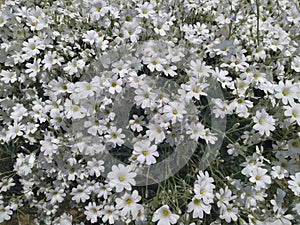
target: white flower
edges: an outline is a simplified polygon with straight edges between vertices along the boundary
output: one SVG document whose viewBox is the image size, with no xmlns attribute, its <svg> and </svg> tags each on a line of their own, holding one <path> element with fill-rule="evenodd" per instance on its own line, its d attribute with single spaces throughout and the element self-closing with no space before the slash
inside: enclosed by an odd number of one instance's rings
<svg viewBox="0 0 300 225">
<path fill-rule="evenodd" d="M 206 64 L 204 61 L 199 60 L 193 61 L 192 59 L 191 64 L 191 66 L 190 66 L 192 70 L 192 73 L 196 75 L 197 78 L 205 77 L 209 76 L 210 73 L 213 73 L 212 67 L 207 65 Z"/>
<path fill-rule="evenodd" d="M 194 189 L 195 197 L 198 199 L 202 200 L 204 204 L 209 204 L 213 202 L 214 195 L 213 192 L 215 186 L 213 183 L 214 179 L 210 177 L 207 171 L 206 170 L 203 174 L 203 171 L 199 171 L 199 175 L 197 175 L 197 179 L 198 178 L 195 184 L 194 185 Z"/>
<path fill-rule="evenodd" d="M 47 201 L 51 200 L 50 201 L 51 204 L 61 203 L 64 199 L 64 198 L 66 195 L 65 191 L 63 191 L 65 190 L 59 187 L 57 187 L 53 190 L 52 188 L 49 192 L 46 193 Z"/>
<path fill-rule="evenodd" d="M 208 185 L 212 187 L 212 190 L 215 186 L 212 184 L 214 181 L 215 180 L 211 177 L 210 176 L 208 172 L 207 171 L 203 172 L 204 171 L 199 171 L 199 174 L 197 176 L 197 181 L 195 181 L 199 184 L 204 183 L 210 184 Z"/>
<path fill-rule="evenodd" d="M 96 92 L 97 88 L 95 84 L 93 83 L 82 81 L 84 82 L 76 82 L 74 89 L 74 91 L 78 93 L 78 95 L 77 95 L 80 99 L 84 99 L 88 97 L 89 96 L 94 96 L 94 92 Z"/>
<path fill-rule="evenodd" d="M 35 59 L 33 63 L 26 63 L 26 67 L 29 68 L 24 71 L 29 74 L 29 77 L 36 77 L 37 75 L 40 71 L 40 68 L 41 64 L 40 66 L 41 59 L 37 59 L 37 60 Z"/>
<path fill-rule="evenodd" d="M 254 170 L 258 167 L 263 165 L 259 160 L 257 157 L 259 156 L 255 153 L 254 152 L 253 156 L 250 156 L 246 157 L 246 162 L 242 163 L 241 166 L 245 166 L 244 170 L 243 168 L 241 172 L 244 175 L 249 176 L 251 175 L 253 170 Z"/>
<path fill-rule="evenodd" d="M 256 168 L 252 171 L 251 176 L 249 179 L 250 181 L 251 182 L 256 184 L 256 189 L 263 189 L 267 187 L 267 184 L 271 184 L 271 178 L 270 176 L 265 173 L 267 173 L 267 169 L 259 168 L 260 167 Z"/>
<path fill-rule="evenodd" d="M 221 213 L 220 218 L 225 220 L 228 224 L 229 223 L 232 221 L 237 221 L 238 217 L 237 218 L 238 213 L 238 209 L 236 207 L 232 207 L 234 206 L 230 204 L 228 206 L 224 207 L 221 208 Z"/>
<path fill-rule="evenodd" d="M 161 143 L 165 138 L 166 137 L 164 132 L 161 126 L 151 123 L 150 123 L 148 127 L 150 129 L 146 131 L 147 136 L 148 136 L 150 141 L 155 140 L 155 144 Z"/>
<path fill-rule="evenodd" d="M 138 17 L 145 18 L 150 18 L 154 16 L 155 15 L 155 11 L 153 9 L 153 5 L 149 2 L 144 2 L 143 4 L 139 3 L 138 6 L 137 11 L 140 13 L 136 16 Z"/>
<path fill-rule="evenodd" d="M 137 174 L 134 172 L 132 172 L 133 168 L 134 167 L 130 165 L 126 166 L 122 165 L 124 164 L 119 164 L 118 166 L 114 165 L 112 167 L 112 171 L 108 173 L 107 178 L 108 176 L 109 181 L 109 185 L 113 188 L 116 188 L 116 192 L 119 193 L 123 191 L 125 189 L 129 191 L 132 189 L 131 185 L 135 185 L 135 181 L 134 178 Z"/>
<path fill-rule="evenodd" d="M 7 84 L 10 82 L 13 83 L 16 81 L 17 81 L 17 79 L 16 72 L 12 71 L 3 70 L 0 72 L 1 80 L 2 81 Z"/>
<path fill-rule="evenodd" d="M 300 137 L 296 139 L 290 139 L 288 142 L 288 148 L 291 154 L 296 156 L 297 155 L 299 154 L 300 148 Z"/>
<path fill-rule="evenodd" d="M 297 72 L 300 72 L 300 57 L 298 56 L 297 58 L 296 56 L 293 60 L 291 64 L 291 68 Z"/>
<path fill-rule="evenodd" d="M 299 214 L 297 215 L 300 215 L 300 203 L 296 203 L 294 208 L 292 209 Z"/>
<path fill-rule="evenodd" d="M 22 153 L 18 153 L 15 165 L 14 166 L 14 170 L 17 171 L 18 175 L 21 176 L 25 176 L 31 173 L 33 167 L 36 160 L 36 158 L 34 154 L 33 153 L 29 155 L 25 155 Z"/>
<path fill-rule="evenodd" d="M 146 63 L 148 68 L 149 68 L 151 72 L 154 72 L 155 70 L 159 71 L 163 71 L 164 70 L 164 66 L 163 65 L 167 64 L 167 61 L 163 58 L 161 58 L 157 56 L 153 56 L 150 58 L 146 58 L 144 59 L 144 63 Z"/>
<path fill-rule="evenodd" d="M 133 71 L 136 71 L 134 70 L 131 72 L 134 73 L 128 78 L 130 87 L 132 87 L 136 89 L 138 89 L 138 87 L 145 87 L 146 84 L 145 83 L 144 79 L 146 76 L 146 74 L 143 74 L 139 76 L 134 72 Z M 137 66 L 139 67 L 139 63 Z M 133 66 L 135 66 L 134 64 Z"/>
<path fill-rule="evenodd" d="M 230 76 L 226 76 L 229 74 L 228 71 L 224 70 L 220 70 L 217 66 L 215 69 L 215 71 L 213 71 L 213 75 L 221 84 L 223 88 L 226 88 L 227 87 L 231 89 L 234 89 L 234 86 L 232 82 L 232 78 Z"/>
<path fill-rule="evenodd" d="M 72 61 L 68 62 L 66 66 L 63 68 L 65 72 L 69 74 L 70 75 L 76 74 L 79 70 L 82 70 L 85 65 L 85 64 L 84 60 L 80 59 L 79 60 L 73 59 Z"/>
<path fill-rule="evenodd" d="M 144 116 L 140 116 L 140 117 L 137 115 L 133 115 L 133 117 L 132 115 L 133 119 L 129 121 L 130 128 L 134 131 L 141 132 L 143 129 L 143 125 L 145 125 L 146 124 L 144 120 L 143 122 Z"/>
<path fill-rule="evenodd" d="M 86 215 L 86 219 L 90 221 L 92 222 L 90 223 L 94 223 L 97 222 L 99 216 L 100 219 L 101 215 L 101 206 L 97 206 L 95 202 L 89 202 L 88 206 L 85 206 L 85 209 L 84 214 Z"/>
<path fill-rule="evenodd" d="M 87 162 L 87 168 L 89 171 L 89 173 L 92 177 L 94 174 L 97 178 L 98 177 L 100 176 L 103 171 L 104 173 L 104 166 L 101 166 L 105 163 L 104 162 L 103 160 L 96 160 L 94 157 L 93 159 Z"/>
<path fill-rule="evenodd" d="M 223 119 L 224 118 L 225 118 L 229 111 L 229 107 L 226 101 L 224 101 L 218 98 L 214 99 L 211 99 L 212 105 L 213 103 L 212 111 L 215 117 L 218 118 L 219 118 L 219 117 Z"/>
<path fill-rule="evenodd" d="M 238 196 L 232 196 L 232 192 L 228 187 L 227 185 L 224 190 L 222 187 L 219 192 L 220 193 L 216 193 L 216 197 L 218 200 L 217 205 L 219 208 L 223 207 L 230 204 L 229 203 L 229 202 L 237 197 Z"/>
<path fill-rule="evenodd" d="M 155 94 L 151 92 L 151 89 L 147 86 L 142 86 L 144 87 L 139 87 L 135 92 L 136 95 L 135 95 L 134 99 L 137 105 L 142 107 L 144 109 L 148 107 L 150 108 L 150 109 L 155 107 Z"/>
<path fill-rule="evenodd" d="M 292 179 L 288 181 L 288 187 L 293 191 L 296 196 L 300 196 L 300 172 L 296 173 L 295 175 L 291 175 L 290 177 Z"/>
<path fill-rule="evenodd" d="M 163 205 L 163 206 L 159 208 L 159 209 L 155 211 L 153 216 L 152 218 L 152 222 L 154 222 L 158 221 L 157 225 L 165 225 L 176 224 L 176 223 L 179 218 L 179 216 L 175 214 L 173 214 L 170 210 L 168 205 Z"/>
<path fill-rule="evenodd" d="M 203 211 L 204 212 L 207 214 L 209 214 L 211 209 L 211 205 L 207 204 L 206 204 L 200 199 L 194 196 L 192 200 L 188 205 L 187 213 L 188 212 L 193 212 L 193 218 L 198 218 L 202 219 L 204 215 Z"/>
<path fill-rule="evenodd" d="M 61 66 L 61 62 L 65 61 L 64 60 L 63 57 L 59 57 L 55 51 L 54 52 L 48 51 L 45 55 L 43 60 L 42 61 L 43 65 L 44 63 L 43 69 L 51 70 L 49 69 L 51 69 L 53 65 L 58 64 L 60 66 Z"/>
<path fill-rule="evenodd" d="M 165 65 L 163 67 L 163 73 L 167 76 L 175 77 L 174 76 L 178 74 L 175 72 L 177 69 L 177 67 L 172 65 L 173 66 Z"/>
<path fill-rule="evenodd" d="M 52 155 L 56 153 L 58 149 L 59 144 L 59 140 L 56 138 L 50 136 L 50 134 L 47 134 L 45 137 L 45 139 L 40 141 L 41 147 L 41 152 L 43 152 L 45 156 L 49 156 L 52 157 Z"/>
<path fill-rule="evenodd" d="M 100 184 L 99 186 L 99 190 L 97 190 L 98 194 L 97 198 L 98 196 L 99 198 L 102 197 L 105 199 L 109 198 L 107 197 L 111 195 L 111 190 L 112 190 L 110 186 L 109 188 L 109 184 Z"/>
<path fill-rule="evenodd" d="M 215 143 L 218 139 L 218 138 L 214 136 L 217 134 L 212 133 L 209 128 L 207 128 L 204 130 L 204 134 L 203 137 L 200 137 L 206 141 L 206 143 L 215 144 Z"/>
<path fill-rule="evenodd" d="M 22 136 L 24 134 L 23 131 L 25 130 L 26 126 L 20 123 L 15 122 L 13 125 L 9 125 L 8 128 L 7 134 L 6 134 L 8 139 L 14 139 L 18 136 Z"/>
<path fill-rule="evenodd" d="M 150 165 L 156 163 L 156 161 L 155 157 L 159 157 L 159 153 L 157 151 L 157 146 L 155 145 L 151 145 L 151 142 L 148 140 L 143 140 L 135 143 L 133 147 L 134 148 L 133 153 L 135 155 L 137 155 L 137 160 L 141 163 L 146 163 L 146 165 Z"/>
<path fill-rule="evenodd" d="M 198 184 L 197 183 L 194 185 L 194 189 L 195 197 L 202 200 L 205 204 L 209 204 L 213 202 L 214 195 L 213 193 L 214 185 L 204 182 L 202 182 Z"/>
<path fill-rule="evenodd" d="M 166 30 L 167 32 L 170 28 L 168 24 L 160 17 L 155 17 L 155 20 L 153 20 L 154 29 L 155 33 L 159 34 L 161 36 L 165 36 L 166 34 Z"/>
<path fill-rule="evenodd" d="M 271 174 L 272 178 L 281 179 L 282 179 L 287 176 L 288 176 L 288 171 L 282 167 L 278 165 L 279 166 L 273 166 L 272 169 Z"/>
<path fill-rule="evenodd" d="M 90 198 L 90 190 L 85 186 L 87 185 L 77 185 L 77 187 L 76 188 L 72 188 L 71 196 L 72 195 L 73 195 L 72 200 L 76 201 L 76 203 L 83 202 L 83 203 Z"/>
<path fill-rule="evenodd" d="M 284 115 L 288 117 L 292 117 L 290 119 L 290 121 L 292 124 L 295 120 L 300 127 L 300 104 L 298 103 L 299 104 L 295 103 L 292 103 L 291 106 L 284 106 L 285 110 Z"/>
<path fill-rule="evenodd" d="M 43 45 L 42 47 L 40 40 L 36 37 L 38 36 L 34 36 L 33 38 L 29 38 L 28 41 L 23 42 L 23 46 L 25 46 L 21 49 L 25 52 L 26 59 L 28 59 L 40 53 L 40 50 L 43 49 Z"/>
<path fill-rule="evenodd" d="M 1 205 L 0 206 L 0 223 L 4 222 L 6 220 L 10 220 L 11 218 L 11 214 L 12 216 L 13 212 L 10 207 L 10 206 L 3 207 L 5 206 Z"/>
<path fill-rule="evenodd" d="M 16 104 L 16 105 L 12 107 L 13 111 L 12 113 L 11 111 L 10 118 L 11 118 L 15 121 L 19 121 L 18 122 L 22 120 L 22 119 L 28 115 L 28 111 L 24 106 L 23 104 Z"/>
<path fill-rule="evenodd" d="M 188 99 L 192 99 L 193 97 L 198 100 L 200 100 L 200 96 L 205 96 L 207 95 L 204 90 L 210 85 L 206 83 L 200 83 L 199 79 L 193 78 L 194 77 L 190 78 L 189 84 L 185 85 L 186 84 L 181 85 L 183 89 L 187 91 L 187 95 L 186 95 Z"/>
<path fill-rule="evenodd" d="M 238 115 L 238 116 L 246 118 L 251 114 L 248 112 L 248 108 L 252 108 L 253 107 L 253 103 L 251 101 L 247 100 L 244 99 L 244 97 L 240 97 L 235 99 L 234 100 L 234 101 L 230 103 L 229 108 L 230 106 L 230 110 L 235 110 L 235 111 Z"/>
<path fill-rule="evenodd" d="M 125 38 L 129 38 L 132 43 L 137 42 L 139 38 L 142 31 L 142 27 L 134 23 L 128 23 L 124 24 L 124 26 L 122 30 L 124 32 L 124 36 Z"/>
<path fill-rule="evenodd" d="M 282 205 L 284 202 L 284 197 L 286 196 L 286 192 L 279 188 L 278 187 L 275 196 L 274 194 L 274 199 L 270 200 L 270 202 L 273 206 L 273 211 L 276 212 L 281 211 L 282 209 Z"/>
<path fill-rule="evenodd" d="M 71 100 L 67 99 L 66 100 L 64 105 L 65 107 L 65 112 L 66 118 L 80 119 L 86 116 L 87 110 L 83 107 L 78 104 L 73 103 Z"/>
<path fill-rule="evenodd" d="M 115 209 L 115 207 L 114 206 L 106 205 L 105 204 L 103 211 L 102 209 L 102 213 L 101 213 L 103 217 L 102 216 L 102 221 L 105 223 L 107 220 L 109 223 L 110 224 L 114 224 L 116 219 L 117 221 L 119 217 L 119 211 Z"/>
<path fill-rule="evenodd" d="M 105 82 L 104 83 L 106 87 L 108 87 L 109 94 L 110 93 L 112 94 L 119 93 L 122 91 L 122 86 L 123 82 L 122 79 L 117 79 L 117 76 L 114 77 L 109 79 Z"/>
<path fill-rule="evenodd" d="M 265 109 L 260 110 L 262 111 L 257 111 L 255 117 L 254 115 L 253 120 L 256 124 L 253 127 L 253 129 L 257 130 L 262 135 L 267 134 L 265 135 L 270 136 L 270 131 L 274 131 L 275 129 L 275 121 L 272 116 L 269 116 Z"/>
<path fill-rule="evenodd" d="M 72 217 L 73 219 L 72 215 L 68 215 L 67 213 L 63 213 L 61 216 L 54 221 L 54 225 L 72 225 Z"/>
<path fill-rule="evenodd" d="M 12 186 L 16 186 L 15 185 L 13 178 L 10 177 L 10 178 L 7 179 L 7 178 L 2 179 L 0 182 L 0 192 L 5 192 L 9 190 Z"/>
<path fill-rule="evenodd" d="M 172 121 L 172 123 L 178 122 L 182 121 L 183 117 L 183 115 L 187 113 L 185 109 L 184 103 L 183 103 L 176 101 L 171 101 L 173 102 L 169 102 L 168 105 L 164 106 L 163 111 L 164 115 L 168 118 L 167 119 Z"/>
<path fill-rule="evenodd" d="M 141 200 L 141 197 L 135 189 L 132 193 L 133 194 L 126 193 L 120 198 L 116 198 L 115 203 L 116 201 L 116 209 L 121 210 L 120 213 L 123 216 L 128 216 L 131 214 L 134 220 L 135 219 L 136 219 L 138 214 L 142 207 L 143 206 L 137 203 L 138 202 Z"/>
<path fill-rule="evenodd" d="M 109 134 L 104 136 L 106 137 L 104 138 L 106 138 L 108 142 L 112 143 L 115 148 L 116 145 L 121 146 L 124 142 L 125 135 L 122 133 L 122 129 L 121 128 L 117 129 L 116 127 L 112 127 L 109 131 Z"/>
<path fill-rule="evenodd" d="M 285 105 L 289 102 L 290 104 L 294 103 L 294 98 L 297 98 L 296 92 L 296 88 L 297 88 L 293 83 L 292 85 L 292 81 L 288 80 L 286 80 L 285 84 L 281 81 L 280 80 L 279 84 L 274 87 L 276 88 L 274 88 L 277 93 L 275 94 L 275 98 L 281 99 L 284 105 L 285 103 Z"/>
<path fill-rule="evenodd" d="M 94 30 L 90 30 L 88 31 L 82 35 L 83 39 L 83 41 L 89 43 L 91 45 L 93 45 L 94 42 L 97 42 L 97 39 L 99 39 L 99 37 L 98 33 Z"/>
<path fill-rule="evenodd" d="M 290 214 L 285 214 L 287 210 L 286 208 L 280 208 L 276 214 L 274 220 L 273 218 L 270 224 L 279 225 L 292 225 L 292 220 L 296 218 Z"/>
</svg>

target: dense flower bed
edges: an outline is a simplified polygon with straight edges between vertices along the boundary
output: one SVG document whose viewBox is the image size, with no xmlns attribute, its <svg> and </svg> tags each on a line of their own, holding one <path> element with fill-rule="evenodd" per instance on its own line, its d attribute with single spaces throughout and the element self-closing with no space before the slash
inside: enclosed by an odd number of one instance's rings
<svg viewBox="0 0 300 225">
<path fill-rule="evenodd" d="M 0 48 L 0 156 L 0 223 L 12 218 L 13 214 L 33 212 L 36 216 L 34 223 L 62 225 L 81 224 L 195 224 L 214 225 L 218 224 L 285 225 L 300 223 L 300 78 L 300 5 L 298 1 L 236 0 L 82 0 L 51 0 L 7 0 L 1 5 L 0 18 L 1 43 Z"/>
</svg>

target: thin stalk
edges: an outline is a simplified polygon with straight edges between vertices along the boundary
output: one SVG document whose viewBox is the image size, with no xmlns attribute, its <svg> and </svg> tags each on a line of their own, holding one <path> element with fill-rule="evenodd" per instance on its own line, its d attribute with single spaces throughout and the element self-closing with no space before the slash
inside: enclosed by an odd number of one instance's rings
<svg viewBox="0 0 300 225">
<path fill-rule="evenodd" d="M 256 0 L 256 8 L 257 22 L 257 46 L 261 45 L 260 44 L 260 32 L 259 28 L 260 24 L 259 21 L 260 17 L 259 6 L 259 0 Z"/>
</svg>

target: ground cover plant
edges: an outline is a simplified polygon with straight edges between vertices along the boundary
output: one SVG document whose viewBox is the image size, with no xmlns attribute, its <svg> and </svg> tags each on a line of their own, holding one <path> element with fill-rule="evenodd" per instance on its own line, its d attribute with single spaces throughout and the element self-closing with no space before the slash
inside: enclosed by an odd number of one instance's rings
<svg viewBox="0 0 300 225">
<path fill-rule="evenodd" d="M 0 223 L 22 224 L 22 218 L 27 218 L 30 224 L 49 225 L 118 224 L 199 225 L 237 224 L 244 225 L 283 225 L 300 224 L 300 79 L 300 2 L 295 0 L 152 0 L 148 1 L 140 0 L 5 0 L 0 8 Z"/>
</svg>

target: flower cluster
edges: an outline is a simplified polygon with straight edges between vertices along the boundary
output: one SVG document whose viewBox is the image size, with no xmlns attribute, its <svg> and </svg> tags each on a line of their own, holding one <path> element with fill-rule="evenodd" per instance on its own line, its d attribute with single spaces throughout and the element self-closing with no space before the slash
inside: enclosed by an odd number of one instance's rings
<svg viewBox="0 0 300 225">
<path fill-rule="evenodd" d="M 178 224 L 244 224 L 255 225 L 270 224 L 287 225 L 300 223 L 300 45 L 300 5 L 298 1 L 242 0 L 166 0 L 74 0 L 13 0 L 6 0 L 0 6 L 0 161 L 0 223 L 12 219 L 17 212 L 34 211 L 36 224 L 74 225 L 93 224 L 140 224 L 155 223 L 159 225 Z M 168 162 L 170 155 L 177 155 L 176 161 Z M 183 160 L 185 165 L 172 172 Z M 161 175 L 167 175 L 162 183 Z M 158 167 L 158 174 L 152 173 Z"/>
</svg>

